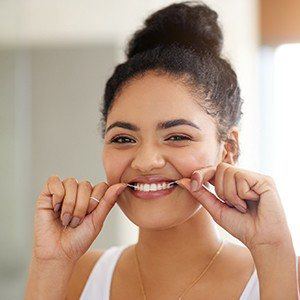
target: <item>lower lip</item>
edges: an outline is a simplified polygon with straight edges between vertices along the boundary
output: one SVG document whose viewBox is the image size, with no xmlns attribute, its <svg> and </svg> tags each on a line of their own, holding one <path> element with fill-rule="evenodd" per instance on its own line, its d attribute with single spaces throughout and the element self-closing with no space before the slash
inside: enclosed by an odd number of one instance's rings
<svg viewBox="0 0 300 300">
<path fill-rule="evenodd" d="M 146 192 L 137 190 L 133 190 L 129 187 L 128 187 L 131 193 L 135 196 L 142 199 L 157 199 L 170 194 L 176 189 L 177 185 L 174 185 L 174 186 L 168 189 L 163 190 L 153 191 Z"/>
</svg>

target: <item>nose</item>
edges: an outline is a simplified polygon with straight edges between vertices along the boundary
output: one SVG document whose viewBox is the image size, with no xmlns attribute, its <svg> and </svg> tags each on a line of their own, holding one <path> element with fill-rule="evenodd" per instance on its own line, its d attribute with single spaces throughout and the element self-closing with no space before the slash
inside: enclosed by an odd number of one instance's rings
<svg viewBox="0 0 300 300">
<path fill-rule="evenodd" d="M 132 168 L 140 171 L 141 172 L 146 173 L 152 170 L 153 169 L 157 169 L 162 168 L 165 164 L 165 160 L 161 154 L 161 152 L 157 146 L 151 145 L 149 143 L 142 145 L 141 145 L 137 151 L 131 165 Z"/>
</svg>

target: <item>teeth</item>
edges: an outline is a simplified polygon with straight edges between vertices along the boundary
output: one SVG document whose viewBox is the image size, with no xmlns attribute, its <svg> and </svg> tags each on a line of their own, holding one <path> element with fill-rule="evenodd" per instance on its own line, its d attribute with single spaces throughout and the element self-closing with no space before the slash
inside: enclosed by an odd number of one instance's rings
<svg viewBox="0 0 300 300">
<path fill-rule="evenodd" d="M 168 189 L 172 188 L 174 184 L 174 182 L 162 182 L 164 183 L 159 183 L 157 184 L 153 183 L 149 184 L 145 183 L 147 184 L 138 183 L 135 185 L 130 185 L 136 190 L 144 191 L 145 192 L 161 190 Z"/>
</svg>

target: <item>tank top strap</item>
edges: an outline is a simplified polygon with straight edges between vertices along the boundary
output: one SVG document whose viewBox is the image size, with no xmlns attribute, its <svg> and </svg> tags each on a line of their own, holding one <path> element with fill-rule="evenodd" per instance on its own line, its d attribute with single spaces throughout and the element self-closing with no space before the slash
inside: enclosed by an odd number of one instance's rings
<svg viewBox="0 0 300 300">
<path fill-rule="evenodd" d="M 254 270 L 251 276 L 244 289 L 242 294 L 239 299 L 240 300 L 259 300 L 259 283 L 257 273 L 257 271 L 255 267 Z"/>
<path fill-rule="evenodd" d="M 110 287 L 113 273 L 117 262 L 122 252 L 128 245 L 122 245 L 120 246 L 113 246 L 105 250 L 104 252 L 95 264 L 89 276 L 85 286 L 80 296 L 80 300 L 109 300 Z"/>
</svg>

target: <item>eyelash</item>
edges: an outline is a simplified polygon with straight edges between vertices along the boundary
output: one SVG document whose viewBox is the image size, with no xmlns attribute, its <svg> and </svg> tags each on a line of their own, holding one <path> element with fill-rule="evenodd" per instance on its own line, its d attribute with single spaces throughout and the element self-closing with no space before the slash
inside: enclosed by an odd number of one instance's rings
<svg viewBox="0 0 300 300">
<path fill-rule="evenodd" d="M 110 143 L 122 144 L 126 144 L 127 143 L 117 142 L 115 141 L 121 138 L 125 138 L 133 140 L 133 139 L 130 138 L 125 136 L 120 136 L 116 137 L 110 140 Z M 179 142 L 182 141 L 187 140 L 191 140 L 191 138 L 187 136 L 181 135 L 174 135 L 170 137 L 169 138 L 169 139 L 173 137 L 180 137 L 184 139 L 179 140 Z M 176 143 L 176 140 L 175 141 Z"/>
</svg>

